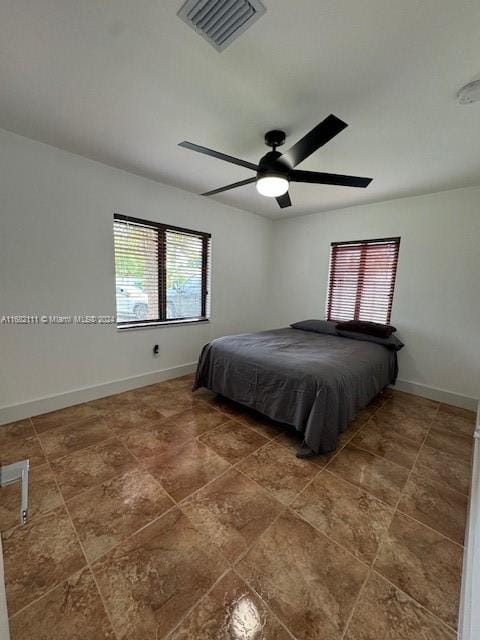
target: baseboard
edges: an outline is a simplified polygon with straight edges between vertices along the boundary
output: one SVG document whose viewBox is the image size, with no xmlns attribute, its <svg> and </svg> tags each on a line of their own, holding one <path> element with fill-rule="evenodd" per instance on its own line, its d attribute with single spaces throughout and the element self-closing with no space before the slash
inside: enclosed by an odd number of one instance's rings
<svg viewBox="0 0 480 640">
<path fill-rule="evenodd" d="M 0 407 L 0 425 L 73 405 L 78 404 L 136 388 L 159 382 L 191 373 L 195 370 L 196 362 L 192 362 L 167 369 L 113 381 L 94 386 L 81 388 L 61 394 L 36 399 L 27 402 L 8 406 Z M 393 388 L 441 402 L 476 411 L 478 400 L 467 396 L 412 382 L 406 380 L 398 379 Z"/>
<path fill-rule="evenodd" d="M 469 511 L 466 533 L 460 605 L 458 640 L 477 640 L 480 636 L 480 608 L 478 604 L 480 600 L 480 403 L 479 401 L 477 415 L 477 425 L 475 435 L 475 441 Z"/>
<path fill-rule="evenodd" d="M 0 425 L 56 410 L 69 406 L 98 399 L 110 395 L 163 381 L 191 373 L 196 369 L 196 361 L 175 367 L 117 380 L 90 387 L 85 387 L 57 395 L 40 398 L 24 403 L 0 407 Z"/>
<path fill-rule="evenodd" d="M 440 402 L 467 409 L 473 411 L 477 411 L 478 398 L 475 398 L 433 387 L 430 387 L 422 384 L 400 379 L 398 379 L 392 388 Z"/>
</svg>

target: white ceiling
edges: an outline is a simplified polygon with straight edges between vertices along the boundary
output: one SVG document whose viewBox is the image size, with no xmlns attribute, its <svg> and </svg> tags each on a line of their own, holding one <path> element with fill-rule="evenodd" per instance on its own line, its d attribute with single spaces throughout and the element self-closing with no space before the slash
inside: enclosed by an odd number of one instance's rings
<svg viewBox="0 0 480 640">
<path fill-rule="evenodd" d="M 480 3 L 476 0 L 264 0 L 268 12 L 221 54 L 175 16 L 183 1 L 177 0 L 0 0 L 0 127 L 196 193 L 250 177 L 252 172 L 178 147 L 177 143 L 185 139 L 255 162 L 267 151 L 262 136 L 271 128 L 284 128 L 288 136 L 285 149 L 331 112 L 351 125 L 298 168 L 374 177 L 367 190 L 300 184 L 291 186 L 292 208 L 280 210 L 273 200 L 258 195 L 253 184 L 215 197 L 221 202 L 271 217 L 283 217 L 480 183 L 480 104 L 459 106 L 454 96 L 462 85 L 480 76 Z"/>
</svg>

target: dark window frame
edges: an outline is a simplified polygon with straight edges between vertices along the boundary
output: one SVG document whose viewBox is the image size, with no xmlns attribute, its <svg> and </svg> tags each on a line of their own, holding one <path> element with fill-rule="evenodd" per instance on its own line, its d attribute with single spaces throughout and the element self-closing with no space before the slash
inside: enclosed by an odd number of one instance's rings
<svg viewBox="0 0 480 640">
<path fill-rule="evenodd" d="M 208 301 L 210 293 L 208 289 L 209 279 L 209 260 L 211 248 L 211 234 L 178 226 L 161 223 L 114 212 L 113 221 L 128 222 L 156 230 L 158 234 L 158 302 L 159 318 L 156 319 L 117 321 L 117 329 L 123 329 L 142 328 L 155 326 L 187 324 L 201 322 L 208 322 L 210 318 Z M 166 294 L 167 290 L 166 281 L 166 231 L 178 232 L 202 238 L 202 269 L 201 280 L 202 284 L 201 297 L 201 316 L 191 317 L 167 319 L 167 313 Z"/>
<path fill-rule="evenodd" d="M 341 321 L 332 317 L 333 295 L 334 295 L 333 286 L 335 276 L 333 267 L 334 248 L 349 245 L 358 245 L 362 251 L 366 252 L 368 245 L 372 245 L 384 243 L 390 243 L 395 244 L 396 248 L 395 258 L 392 273 L 392 278 L 386 311 L 386 324 L 390 324 L 394 297 L 399 258 L 401 238 L 399 235 L 394 237 L 376 238 L 369 239 L 342 241 L 344 242 L 331 242 L 330 248 L 328 285 L 326 307 L 326 312 L 327 320 L 336 321 Z M 353 316 L 352 320 L 358 320 L 360 312 L 362 291 L 363 285 L 360 281 L 357 286 Z M 359 272 L 359 281 L 361 278 L 361 272 Z"/>
</svg>

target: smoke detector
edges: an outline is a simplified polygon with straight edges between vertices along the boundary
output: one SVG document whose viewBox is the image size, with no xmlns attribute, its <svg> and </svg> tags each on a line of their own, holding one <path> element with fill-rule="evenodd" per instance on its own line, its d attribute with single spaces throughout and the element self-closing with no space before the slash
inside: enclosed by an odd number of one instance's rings
<svg viewBox="0 0 480 640">
<path fill-rule="evenodd" d="M 219 52 L 223 51 L 227 46 L 244 32 L 267 11 L 260 0 L 187 0 L 177 14 L 182 20 L 199 34 Z"/>
<path fill-rule="evenodd" d="M 474 103 L 480 101 L 480 80 L 476 80 L 467 84 L 458 92 L 457 97 L 459 104 L 469 104 Z"/>
</svg>

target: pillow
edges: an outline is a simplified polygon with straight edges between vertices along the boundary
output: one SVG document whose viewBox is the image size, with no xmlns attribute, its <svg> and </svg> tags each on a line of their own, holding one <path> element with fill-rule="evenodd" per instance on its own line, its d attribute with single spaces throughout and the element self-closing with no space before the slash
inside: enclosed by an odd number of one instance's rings
<svg viewBox="0 0 480 640">
<path fill-rule="evenodd" d="M 337 330 L 341 330 L 362 333 L 381 338 L 387 338 L 396 331 L 396 328 L 392 326 L 368 321 L 352 320 L 350 321 L 340 322 L 336 324 Z"/>
<path fill-rule="evenodd" d="M 296 329 L 324 334 L 337 335 L 336 327 L 336 323 L 331 321 L 314 319 L 302 321 L 290 325 L 291 328 Z"/>
<path fill-rule="evenodd" d="M 349 331 L 338 330 L 337 333 L 339 336 L 356 340 L 367 341 L 382 345 L 391 350 L 399 351 L 404 345 L 396 336 L 392 335 L 386 338 L 379 337 L 357 332 Z"/>
</svg>

